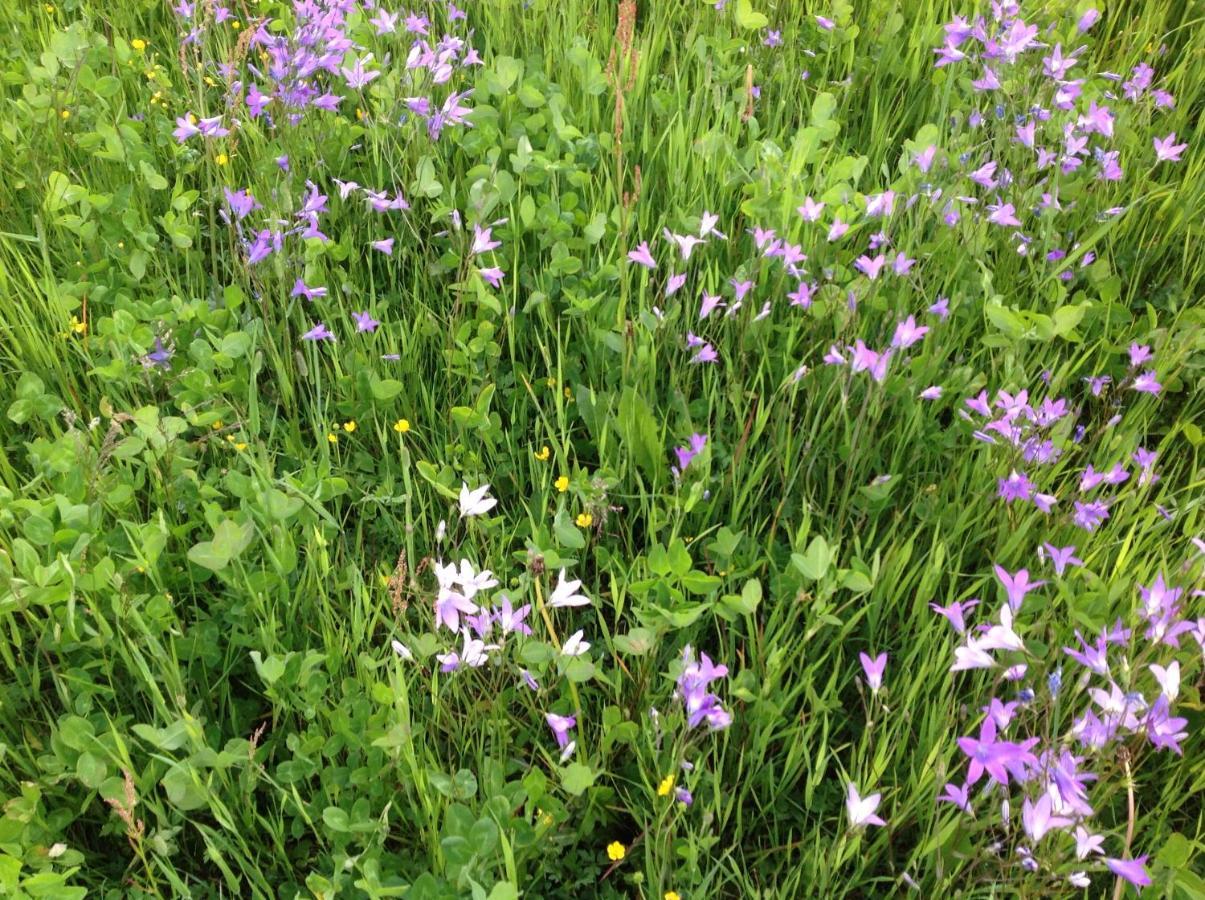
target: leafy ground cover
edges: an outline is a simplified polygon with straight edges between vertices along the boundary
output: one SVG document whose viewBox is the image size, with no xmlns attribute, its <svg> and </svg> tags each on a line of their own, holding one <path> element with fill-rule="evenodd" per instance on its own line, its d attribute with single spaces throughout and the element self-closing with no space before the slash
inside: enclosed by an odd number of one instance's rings
<svg viewBox="0 0 1205 900">
<path fill-rule="evenodd" d="M 1201 3 L 917 0 L 587 2 L 280 0 L 1 3 L 0 436 L 0 894 L 21 897 L 733 897 L 1205 895 L 1201 689 L 1205 544 L 1201 541 L 1204 311 Z"/>
</svg>

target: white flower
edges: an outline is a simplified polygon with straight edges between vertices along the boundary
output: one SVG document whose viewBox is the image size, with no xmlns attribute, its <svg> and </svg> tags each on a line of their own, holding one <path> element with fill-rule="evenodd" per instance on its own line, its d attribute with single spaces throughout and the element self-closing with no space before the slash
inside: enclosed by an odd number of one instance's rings
<svg viewBox="0 0 1205 900">
<path fill-rule="evenodd" d="M 565 570 L 561 569 L 558 576 L 558 582 L 550 597 L 547 605 L 551 608 L 572 607 L 588 605 L 592 602 L 589 597 L 578 592 L 582 585 L 581 580 L 565 580 Z"/>
<path fill-rule="evenodd" d="M 565 642 L 561 650 L 562 655 L 567 656 L 579 656 L 588 651 L 591 645 L 583 640 L 584 633 L 583 630 L 578 630 L 571 635 Z"/>
<path fill-rule="evenodd" d="M 442 542 L 446 534 L 446 529 L 447 527 L 446 520 L 441 519 L 438 523 L 435 536 L 437 542 Z"/>
<path fill-rule="evenodd" d="M 413 659 L 412 652 L 404 644 L 397 640 L 392 640 L 391 645 L 394 652 L 401 658 L 408 661 Z"/>
<path fill-rule="evenodd" d="M 560 756 L 560 762 L 563 763 L 572 755 L 576 747 L 576 742 L 571 740 L 567 744 L 563 749 Z"/>
<path fill-rule="evenodd" d="M 497 504 L 497 499 L 486 496 L 491 486 L 487 483 L 471 491 L 463 481 L 459 496 L 459 508 L 461 517 L 481 515 L 487 512 Z"/>
<path fill-rule="evenodd" d="M 1173 661 L 1166 667 L 1156 664 L 1148 665 L 1160 685 L 1161 691 L 1169 702 L 1177 699 L 1180 686 L 1180 667 L 1178 661 Z"/>
</svg>

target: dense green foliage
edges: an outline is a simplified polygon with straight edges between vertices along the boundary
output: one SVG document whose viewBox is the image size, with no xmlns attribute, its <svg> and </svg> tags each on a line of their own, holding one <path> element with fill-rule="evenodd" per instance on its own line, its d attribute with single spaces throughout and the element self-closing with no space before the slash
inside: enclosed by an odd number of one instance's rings
<svg viewBox="0 0 1205 900">
<path fill-rule="evenodd" d="M 159 0 L 0 2 L 0 725 L 0 895 L 316 897 L 762 897 L 1053 894 L 1074 868 L 1093 868 L 1093 897 L 1114 885 L 1099 863 L 1075 864 L 1069 833 L 1049 836 L 1041 874 L 1025 873 L 992 799 L 971 819 L 937 796 L 967 770 L 956 738 L 977 732 L 988 698 L 1018 693 L 996 671 L 949 672 L 958 637 L 928 605 L 982 597 L 981 622 L 1000 605 L 994 563 L 1049 579 L 1017 616 L 1032 688 L 1061 668 L 1065 693 L 1025 706 L 1020 727 L 1058 737 L 1087 701 L 1063 646 L 1123 619 L 1139 633 L 1139 590 L 1162 572 L 1200 616 L 1203 419 L 1205 153 L 1196 127 L 1205 99 L 1205 11 L 1199 2 L 1118 1 L 1081 40 L 1080 76 L 1152 64 L 1174 107 L 1113 103 L 1124 179 L 1100 181 L 1093 162 L 1063 179 L 1059 218 L 1027 215 L 1044 190 L 1007 119 L 968 86 L 980 72 L 933 65 L 946 22 L 990 7 L 935 0 L 800 2 L 641 2 L 628 35 L 611 2 L 482 0 L 453 22 L 432 2 L 432 32 L 470 39 L 484 64 L 459 67 L 432 103 L 471 87 L 469 123 L 434 136 L 406 107 L 408 34 L 378 34 L 359 10 L 348 28 L 384 74 L 358 90 L 332 78 L 341 106 L 269 125 L 239 107 L 229 136 L 174 138 L 178 117 L 222 115 L 236 67 L 265 60 L 247 38 L 261 19 L 285 35 L 297 17 L 287 1 L 236 2 L 189 44 L 189 24 Z M 1128 825 L 1158 889 L 1178 898 L 1205 896 L 1200 645 L 1180 637 L 1182 754 L 1130 745 L 1098 765 L 1094 825 L 1118 858 Z M 1061 497 L 1055 515 L 998 497 L 998 482 L 1021 464 L 1013 448 L 975 440 L 964 398 L 1024 390 L 1069 398 L 1088 437 L 1054 436 L 1068 454 L 1043 476 Z M 516 605 L 533 603 L 530 638 L 512 634 L 487 665 L 442 673 L 436 658 L 461 642 L 432 619 L 436 561 L 488 568 Z M 1011 168 L 1032 251 L 976 213 L 948 226 L 924 196 L 987 154 Z M 1139 445 L 1158 452 L 1158 482 L 1116 490 L 1106 524 L 1088 532 L 1068 522 L 1079 471 L 1127 460 Z M 246 236 L 304 208 L 308 178 L 328 197 L 319 238 L 295 236 L 253 266 L 223 191 L 249 190 L 258 203 Z M 729 669 L 712 687 L 733 719 L 724 730 L 688 729 L 674 690 L 688 643 Z M 908 314 L 933 328 L 879 380 L 822 359 L 831 345 L 884 347 Z M 817 290 L 810 306 L 785 300 L 797 282 L 753 244 L 755 226 L 802 243 Z M 901 276 L 866 277 L 853 263 L 879 228 L 917 264 Z M 882 794 L 882 828 L 852 829 L 844 806 L 848 781 Z M 1130 343 L 1153 346 L 1159 395 L 1126 389 Z M 1087 4 L 1049 1 L 1024 10 L 1068 39 Z M 1042 541 L 1075 545 L 1083 565 L 1056 579 L 1036 555 Z M 375 212 L 334 178 L 405 196 L 410 209 Z M 685 261 L 661 231 L 695 235 L 708 211 L 720 230 Z M 582 583 L 590 606 L 546 608 L 561 569 Z M 458 514 L 460 485 L 488 485 L 498 504 L 482 517 Z M 1040 89 L 1040 51 L 1004 85 L 1011 104 Z M 576 747 L 561 759 L 545 713 L 576 716 Z M 890 653 L 882 693 L 867 690 L 858 653 Z M 1151 140 L 1175 132 L 1188 146 L 1178 162 L 1156 162 Z M 889 225 L 866 217 L 867 195 L 898 193 Z M 686 332 L 697 331 L 719 360 L 695 364 Z M 807 196 L 827 202 L 823 226 L 795 213 Z M 837 209 L 853 227 L 845 242 L 824 240 Z M 708 441 L 684 468 L 674 455 L 695 433 Z M 497 249 L 476 254 L 473 227 L 491 225 Z M 570 657 L 560 647 L 579 628 L 591 650 Z M 701 321 L 700 290 L 730 304 Z M 738 310 L 729 278 L 757 283 Z M 381 327 L 357 333 L 351 312 L 367 311 Z M 912 164 L 927 147 L 940 148 L 932 173 Z M 681 269 L 691 281 L 670 297 L 664 279 Z M 658 268 L 628 261 L 647 240 Z M 302 340 L 320 320 L 337 340 Z M 1126 809 L 1132 755 L 1137 810 Z M 949 319 L 924 311 L 947 296 Z M 503 268 L 498 287 L 476 268 Z"/>
</svg>

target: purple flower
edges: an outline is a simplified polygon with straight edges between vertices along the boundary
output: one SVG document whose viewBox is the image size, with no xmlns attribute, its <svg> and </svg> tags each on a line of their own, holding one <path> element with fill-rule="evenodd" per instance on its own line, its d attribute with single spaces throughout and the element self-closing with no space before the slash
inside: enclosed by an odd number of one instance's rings
<svg viewBox="0 0 1205 900">
<path fill-rule="evenodd" d="M 629 260 L 651 270 L 656 269 L 657 265 L 651 254 L 647 241 L 640 243 L 635 250 L 629 251 L 628 256 Z"/>
<path fill-rule="evenodd" d="M 545 718 L 555 737 L 558 747 L 563 750 L 570 746 L 569 731 L 576 726 L 576 716 L 562 716 L 552 713 L 546 713 Z"/>
<path fill-rule="evenodd" d="M 1019 611 L 1026 595 L 1030 592 L 1044 585 L 1046 581 L 1038 581 L 1030 582 L 1028 570 L 1024 569 L 1018 570 L 1015 576 L 999 565 L 994 565 L 994 572 L 1004 587 L 1006 592 L 1009 607 L 1014 613 Z"/>
<path fill-rule="evenodd" d="M 301 336 L 301 340 L 315 341 L 329 341 L 334 342 L 336 339 L 332 332 L 330 332 L 322 322 L 320 322 Z"/>
<path fill-rule="evenodd" d="M 890 346 L 902 349 L 906 349 L 921 340 L 930 330 L 928 326 L 918 326 L 914 317 L 910 315 L 905 319 L 897 324 Z"/>
<path fill-rule="evenodd" d="M 694 458 L 703 450 L 706 445 L 708 438 L 707 434 L 694 433 L 690 437 L 688 446 L 675 448 L 674 451 L 677 457 L 678 463 L 678 472 L 684 471 Z"/>
<path fill-rule="evenodd" d="M 927 311 L 931 314 L 936 315 L 943 321 L 949 316 L 949 298 L 945 297 L 940 297 L 937 301 L 930 306 Z"/>
<path fill-rule="evenodd" d="M 1148 370 L 1135 378 L 1131 388 L 1136 391 L 1149 393 L 1153 395 L 1158 395 L 1162 389 L 1162 385 L 1156 380 L 1156 373 L 1152 370 Z"/>
<path fill-rule="evenodd" d="M 477 271 L 483 279 L 492 287 L 496 289 L 500 288 L 503 279 L 505 275 L 504 271 L 499 267 L 489 267 L 487 268 L 481 268 Z"/>
<path fill-rule="evenodd" d="M 154 340 L 154 346 L 153 350 L 147 353 L 144 358 L 144 363 L 148 368 L 153 367 L 162 369 L 166 371 L 171 368 L 171 361 L 175 351 L 169 347 L 165 347 L 160 337 L 156 336 Z"/>
<path fill-rule="evenodd" d="M 936 603 L 928 604 L 932 610 L 947 619 L 955 631 L 959 634 L 963 634 L 966 629 L 964 616 L 979 604 L 979 599 L 973 598 L 964 603 L 956 600 L 947 607 L 943 607 Z"/>
<path fill-rule="evenodd" d="M 1073 522 L 1076 526 L 1090 532 L 1094 531 L 1109 517 L 1108 506 L 1103 502 L 1099 501 L 1083 502 L 1077 500 L 1074 504 Z"/>
<path fill-rule="evenodd" d="M 1163 138 L 1154 137 L 1153 142 L 1157 162 L 1180 162 L 1182 152 L 1188 147 L 1187 143 L 1175 144 L 1177 133 L 1173 132 Z"/>
<path fill-rule="evenodd" d="M 1083 561 L 1074 556 L 1076 548 L 1074 544 L 1063 547 L 1057 547 L 1045 541 L 1042 545 L 1042 552 L 1049 556 L 1057 575 L 1062 576 L 1068 565 L 1083 566 Z"/>
<path fill-rule="evenodd" d="M 1024 473 L 1013 470 L 1008 477 L 998 479 L 998 496 L 1008 503 L 1018 500 L 1027 501 L 1031 499 L 1034 485 Z"/>
<path fill-rule="evenodd" d="M 1110 871 L 1139 889 L 1152 884 L 1150 877 L 1146 874 L 1145 866 L 1148 856 L 1145 855 L 1129 860 L 1111 858 L 1105 858 L 1104 862 Z"/>
<path fill-rule="evenodd" d="M 938 797 L 938 801 L 951 803 L 968 814 L 972 813 L 972 809 L 970 805 L 968 789 L 967 785 L 958 785 L 952 782 L 950 782 L 944 785 L 943 794 Z"/>
<path fill-rule="evenodd" d="M 191 113 L 187 114 L 176 119 L 177 128 L 173 130 L 173 134 L 179 143 L 183 143 L 193 136 L 201 133 L 199 128 L 195 125 L 194 118 Z"/>
<path fill-rule="evenodd" d="M 394 237 L 371 242 L 372 248 L 386 255 L 392 255 L 395 242 Z"/>
<path fill-rule="evenodd" d="M 708 690 L 711 683 L 727 675 L 728 669 L 723 665 L 715 665 L 705 653 L 696 662 L 693 649 L 687 644 L 682 653 L 683 669 L 677 680 L 676 696 L 682 700 L 687 716 L 688 727 L 694 728 L 705 722 L 710 730 L 720 730 L 728 727 L 732 720 L 731 714 L 721 706 L 718 696 Z"/>
<path fill-rule="evenodd" d="M 859 658 L 869 687 L 872 693 L 877 694 L 881 688 L 883 676 L 888 657 L 887 653 L 881 653 L 872 659 L 866 652 L 859 652 Z"/>
<path fill-rule="evenodd" d="M 1052 812 L 1052 801 L 1049 793 L 1043 793 L 1035 803 L 1026 797 L 1022 805 L 1022 824 L 1027 835 L 1035 842 L 1040 841 L 1050 830 L 1065 828 L 1073 824 L 1073 819 L 1056 815 Z"/>
<path fill-rule="evenodd" d="M 492 250 L 501 245 L 500 241 L 492 240 L 491 228 L 482 229 L 478 226 L 474 224 L 474 236 L 470 251 L 471 254 L 476 255 Z"/>
<path fill-rule="evenodd" d="M 531 628 L 525 624 L 525 620 L 531 609 L 530 604 L 525 604 L 517 609 L 513 608 L 509 595 L 503 594 L 501 600 L 501 604 L 491 612 L 492 618 L 498 625 L 503 635 L 515 632 L 525 635 L 531 635 Z"/>
<path fill-rule="evenodd" d="M 307 301 L 312 301 L 316 297 L 322 297 L 327 295 L 329 289 L 321 286 L 312 288 L 307 286 L 302 278 L 297 278 L 291 291 L 290 297 L 304 296 Z"/>
<path fill-rule="evenodd" d="M 1166 694 L 1161 694 L 1149 710 L 1144 724 L 1150 741 L 1153 746 L 1160 749 L 1170 749 L 1178 755 L 1183 755 L 1179 742 L 1189 737 L 1186 730 L 1187 718 L 1170 716 L 1170 703 Z"/>
<path fill-rule="evenodd" d="M 373 318 L 369 312 L 365 311 L 363 312 L 353 312 L 352 315 L 356 325 L 356 333 L 367 332 L 371 333 L 375 331 L 381 323 Z"/>
<path fill-rule="evenodd" d="M 920 398 L 926 400 L 937 400 L 941 398 L 944 389 L 940 386 L 935 385 L 929 387 L 922 391 L 919 395 Z"/>
<path fill-rule="evenodd" d="M 677 274 L 672 274 L 668 280 L 665 289 L 665 297 L 671 296 L 675 293 L 686 283 L 687 276 L 684 272 Z"/>
</svg>

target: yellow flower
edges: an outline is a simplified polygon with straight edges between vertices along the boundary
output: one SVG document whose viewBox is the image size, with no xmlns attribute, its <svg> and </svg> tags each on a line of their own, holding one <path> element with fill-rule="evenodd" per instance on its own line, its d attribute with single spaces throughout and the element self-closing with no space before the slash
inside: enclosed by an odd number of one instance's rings
<svg viewBox="0 0 1205 900">
<path fill-rule="evenodd" d="M 357 427 L 357 423 L 353 420 L 344 423 L 342 427 L 344 431 L 350 434 L 355 431 Z"/>
<path fill-rule="evenodd" d="M 582 528 L 587 528 L 591 526 L 593 522 L 593 518 L 592 514 L 584 512 L 579 514 L 575 520 L 577 525 Z"/>
<path fill-rule="evenodd" d="M 228 163 L 229 159 L 226 153 L 218 153 L 215 158 L 215 162 L 220 166 L 224 166 Z"/>
<path fill-rule="evenodd" d="M 570 387 L 566 386 L 563 391 L 564 397 L 568 400 L 572 400 L 572 391 Z"/>
<path fill-rule="evenodd" d="M 620 861 L 626 856 L 626 849 L 624 845 L 617 841 L 609 843 L 606 849 L 608 858 L 614 861 Z"/>
<path fill-rule="evenodd" d="M 196 116 L 190 112 L 187 115 L 187 119 L 191 125 L 196 125 L 198 121 Z"/>
<path fill-rule="evenodd" d="M 556 381 L 553 377 L 549 377 L 545 379 L 546 385 L 550 388 L 556 388 Z"/>
<path fill-rule="evenodd" d="M 411 430 L 411 425 L 408 420 L 404 418 L 399 418 L 394 424 L 392 429 L 399 433 L 404 434 Z"/>
<path fill-rule="evenodd" d="M 658 786 L 657 791 L 657 795 L 661 797 L 667 796 L 673 788 L 675 781 L 676 780 L 672 774 L 665 777 Z"/>
<path fill-rule="evenodd" d="M 227 442 L 232 443 L 236 440 L 233 434 L 227 434 L 226 437 Z"/>
<path fill-rule="evenodd" d="M 243 451 L 248 447 L 247 443 L 243 442 L 239 442 L 234 445 L 237 451 Z"/>
<path fill-rule="evenodd" d="M 357 120 L 363 120 L 365 114 L 362 108 L 357 107 L 355 111 L 356 116 Z"/>
<path fill-rule="evenodd" d="M 80 321 L 74 314 L 71 318 L 71 323 L 70 327 L 72 332 L 76 334 L 84 334 L 87 330 L 87 323 Z"/>
<path fill-rule="evenodd" d="M 327 434 L 327 438 L 328 442 L 332 444 L 336 444 L 339 438 L 337 434 L 333 432 Z"/>
<path fill-rule="evenodd" d="M 130 42 L 132 48 L 140 53 L 145 50 L 147 43 L 144 39 L 136 38 Z"/>
<path fill-rule="evenodd" d="M 210 76 L 204 76 L 203 80 L 207 85 L 212 87 L 216 85 L 216 81 Z"/>
<path fill-rule="evenodd" d="M 535 458 L 540 461 L 545 461 L 549 459 L 550 453 L 549 446 L 543 445 L 540 450 L 534 453 Z"/>
<path fill-rule="evenodd" d="M 680 895 L 675 891 L 671 890 L 664 893 L 664 900 L 681 900 Z"/>
<path fill-rule="evenodd" d="M 51 14 L 55 13 L 55 9 L 54 5 L 48 3 L 44 5 L 44 9 L 46 13 Z"/>
<path fill-rule="evenodd" d="M 554 483 L 556 490 L 563 493 L 568 489 L 569 483 L 569 478 L 565 475 L 561 475 Z"/>
<path fill-rule="evenodd" d="M 65 120 L 69 118 L 71 114 L 70 110 L 64 109 L 60 112 L 61 118 Z"/>
<path fill-rule="evenodd" d="M 211 426 L 214 431 L 219 430 L 224 427 L 224 423 L 220 419 L 214 421 Z"/>
<path fill-rule="evenodd" d="M 232 28 L 235 30 L 239 30 L 241 27 L 241 22 L 235 19 L 232 23 Z"/>
</svg>

